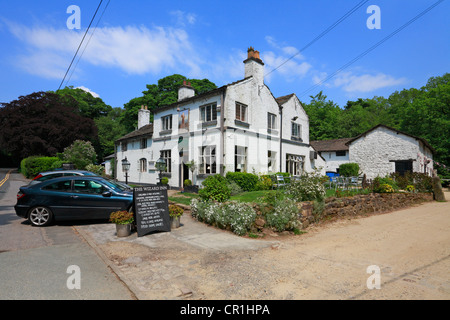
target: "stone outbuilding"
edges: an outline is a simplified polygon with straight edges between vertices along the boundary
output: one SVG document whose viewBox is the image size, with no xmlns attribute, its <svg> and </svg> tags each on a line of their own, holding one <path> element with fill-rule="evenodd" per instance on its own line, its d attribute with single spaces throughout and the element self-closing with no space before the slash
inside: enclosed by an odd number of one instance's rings
<svg viewBox="0 0 450 320">
<path fill-rule="evenodd" d="M 408 134 L 387 126 L 380 124 L 352 139 L 347 142 L 349 149 L 349 162 L 358 163 L 361 171 L 365 174 L 368 179 L 372 179 L 378 176 L 383 177 L 392 173 L 419 172 L 432 176 L 433 170 L 433 156 L 435 151 L 425 139 Z"/>
</svg>

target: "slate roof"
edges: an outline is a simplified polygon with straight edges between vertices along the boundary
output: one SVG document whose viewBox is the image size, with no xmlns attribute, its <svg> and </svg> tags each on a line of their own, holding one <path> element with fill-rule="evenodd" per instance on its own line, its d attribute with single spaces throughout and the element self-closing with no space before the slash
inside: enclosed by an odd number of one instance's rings
<svg viewBox="0 0 450 320">
<path fill-rule="evenodd" d="M 143 136 L 147 136 L 145 137 L 151 138 L 153 134 L 153 124 L 149 124 L 144 126 L 139 129 L 125 135 L 116 140 L 116 142 L 118 142 L 132 138 L 137 138 Z"/>
<path fill-rule="evenodd" d="M 314 141 L 310 141 L 311 146 L 318 152 L 327 152 L 344 151 L 348 151 L 349 147 L 347 143 L 354 138 L 341 138 L 343 139 L 326 140 Z"/>
<path fill-rule="evenodd" d="M 380 127 L 382 127 L 395 132 L 398 134 L 402 134 L 410 137 L 420 141 L 427 147 L 428 147 L 433 154 L 437 153 L 436 152 L 435 150 L 425 139 L 400 131 L 391 127 L 384 125 L 380 124 L 376 126 L 359 135 L 356 137 L 350 139 L 346 144 L 348 145 L 354 141 L 364 136 Z"/>
</svg>

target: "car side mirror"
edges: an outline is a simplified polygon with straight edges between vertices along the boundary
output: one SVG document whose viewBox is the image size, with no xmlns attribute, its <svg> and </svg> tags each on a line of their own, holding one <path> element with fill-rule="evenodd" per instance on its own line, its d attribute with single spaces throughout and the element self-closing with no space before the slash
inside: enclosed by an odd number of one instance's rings
<svg viewBox="0 0 450 320">
<path fill-rule="evenodd" d="M 112 195 L 111 191 L 106 191 L 102 193 L 102 196 L 105 197 L 111 197 Z"/>
</svg>

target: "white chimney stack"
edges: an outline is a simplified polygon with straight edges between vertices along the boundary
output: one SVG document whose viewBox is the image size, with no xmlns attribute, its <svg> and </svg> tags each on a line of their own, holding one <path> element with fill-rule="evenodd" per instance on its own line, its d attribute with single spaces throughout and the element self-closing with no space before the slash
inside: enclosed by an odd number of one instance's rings
<svg viewBox="0 0 450 320">
<path fill-rule="evenodd" d="M 264 83 L 264 64 L 260 57 L 260 52 L 253 49 L 255 48 L 251 47 L 248 50 L 248 58 L 244 61 L 245 67 L 245 78 L 251 77 L 252 76 L 256 81 L 258 85 L 263 85 Z"/>
<path fill-rule="evenodd" d="M 179 88 L 178 93 L 178 101 L 184 100 L 185 99 L 190 98 L 195 96 L 195 89 L 192 87 L 190 82 L 186 83 L 186 81 L 184 81 L 182 86 Z"/>
<path fill-rule="evenodd" d="M 150 124 L 150 112 L 147 107 L 148 106 L 141 106 L 141 108 L 138 113 L 138 129 L 139 129 L 149 124 Z"/>
</svg>

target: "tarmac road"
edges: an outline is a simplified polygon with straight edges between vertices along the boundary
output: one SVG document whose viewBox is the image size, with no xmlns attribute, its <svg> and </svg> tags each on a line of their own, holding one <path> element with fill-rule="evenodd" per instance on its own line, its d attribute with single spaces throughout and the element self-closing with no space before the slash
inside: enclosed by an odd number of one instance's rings
<svg viewBox="0 0 450 320">
<path fill-rule="evenodd" d="M 58 224 L 43 228 L 32 227 L 26 220 L 16 216 L 13 206 L 16 202 L 16 195 L 19 187 L 27 183 L 23 176 L 13 171 L 0 187 L 0 300 L 109 300 L 113 299 L 127 300 L 136 299 L 127 287 L 112 271 L 82 237 L 77 232 L 73 224 Z M 4 180 L 9 169 L 0 169 L 0 181 Z"/>
</svg>

